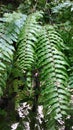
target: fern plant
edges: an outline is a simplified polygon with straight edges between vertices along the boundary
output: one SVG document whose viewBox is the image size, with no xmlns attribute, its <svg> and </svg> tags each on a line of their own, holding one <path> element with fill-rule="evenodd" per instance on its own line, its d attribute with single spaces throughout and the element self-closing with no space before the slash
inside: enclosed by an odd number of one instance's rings
<svg viewBox="0 0 73 130">
<path fill-rule="evenodd" d="M 68 88 L 68 78 L 67 69 L 69 65 L 63 52 L 64 47 L 65 47 L 60 35 L 53 27 L 54 26 L 49 25 L 43 26 L 43 25 L 40 21 L 41 18 L 42 20 L 42 12 L 37 12 L 28 16 L 25 22 L 25 17 L 23 14 L 21 17 L 15 18 L 15 14 L 9 15 L 11 16 L 8 15 L 7 18 L 2 19 L 3 23 L 1 23 L 2 27 L 1 28 L 1 42 L 0 51 L 1 49 L 0 56 L 0 71 L 0 93 L 4 92 L 3 91 L 3 87 L 5 86 L 7 78 L 9 78 L 7 76 L 12 70 L 13 61 L 16 68 L 14 69 L 18 68 L 20 73 L 22 73 L 25 78 L 24 83 L 25 81 L 24 89 L 27 88 L 27 93 L 29 90 L 29 94 L 32 98 L 32 96 L 39 95 L 38 98 L 38 104 L 42 104 L 43 106 L 43 112 L 45 120 L 47 130 L 56 130 L 57 128 L 57 124 L 61 122 L 64 122 L 65 117 L 67 116 L 67 112 L 69 105 L 69 98 L 70 96 Z M 37 89 L 37 85 L 34 91 L 34 78 L 40 80 L 39 86 L 40 92 L 39 94 L 38 94 Z M 16 20 L 19 19 L 22 21 L 22 25 Z M 9 18 L 8 17 L 12 17 L 10 22 Z M 4 27 L 6 31 L 4 33 Z M 13 60 L 13 54 L 15 58 Z M 24 90 L 20 91 L 23 93 Z M 9 21 L 5 21 L 5 20 L 9 20 Z M 39 75 L 39 79 L 38 79 L 38 75 Z M 16 41 L 16 44 L 12 44 L 15 43 Z M 17 75 L 18 76 L 21 74 Z"/>
<path fill-rule="evenodd" d="M 13 56 L 15 49 L 13 45 L 13 42 L 17 42 L 19 31 L 20 33 L 21 26 L 22 26 L 26 18 L 26 16 L 19 13 L 15 13 L 15 12 L 12 14 L 4 14 L 4 18 L 0 18 L 0 95 L 4 94 L 3 93 L 3 88 L 4 88 L 6 84 L 7 76 L 8 76 L 10 72 L 12 67 L 13 57 Z M 21 24 L 22 22 L 22 25 Z"/>
</svg>

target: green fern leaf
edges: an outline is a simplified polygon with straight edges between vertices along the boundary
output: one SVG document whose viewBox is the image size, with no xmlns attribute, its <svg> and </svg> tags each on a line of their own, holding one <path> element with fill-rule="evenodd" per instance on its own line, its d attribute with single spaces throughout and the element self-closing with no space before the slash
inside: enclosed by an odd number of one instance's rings
<svg viewBox="0 0 73 130">
<path fill-rule="evenodd" d="M 17 55 L 17 63 L 16 63 L 18 67 L 22 70 L 22 73 L 26 74 L 26 86 L 31 89 L 32 87 L 31 88 L 32 84 L 31 83 L 32 81 L 31 76 L 32 78 L 31 71 L 33 70 L 33 66 L 35 62 L 35 54 L 36 56 L 35 51 L 36 45 L 38 33 L 39 32 L 41 27 L 38 22 L 38 20 L 42 15 L 39 13 L 37 12 L 32 14 L 27 17 L 26 22 L 23 27 L 21 31 L 17 45 L 18 46 Z M 30 83 L 28 82 L 30 81 L 31 81 Z M 27 80 L 29 79 L 29 81 Z"/>
<path fill-rule="evenodd" d="M 39 36 L 39 40 L 37 44 L 38 67 L 40 71 L 41 81 L 41 85 L 42 93 L 41 91 L 42 96 L 41 99 L 44 104 L 44 109 L 47 110 L 47 114 L 45 115 L 48 115 L 49 125 L 50 129 L 54 124 L 51 125 L 50 123 L 52 122 L 52 123 L 59 120 L 62 120 L 64 114 L 65 115 L 68 108 L 69 94 L 67 87 L 66 89 L 67 85 L 68 77 L 67 73 L 66 66 L 69 66 L 64 55 L 61 50 L 64 48 L 63 42 L 58 33 L 50 26 L 45 26 L 40 32 Z M 50 117 L 50 120 L 49 118 L 50 114 L 52 117 L 52 121 Z M 49 112 L 49 116 L 48 114 Z"/>
<path fill-rule="evenodd" d="M 1 92 L 0 97 L 2 93 L 3 95 L 2 91 L 6 85 L 6 81 L 8 76 L 6 75 L 11 72 L 8 72 L 11 70 L 12 66 L 11 68 L 10 66 L 11 66 L 13 60 L 13 56 L 15 49 L 13 45 L 13 42 L 17 42 L 18 36 L 18 35 L 23 24 L 25 19 L 27 19 L 24 17 L 26 16 L 18 13 L 13 12 L 15 13 L 11 14 L 9 13 L 4 14 L 4 17 L 2 18 L 0 18 L 0 88 Z M 8 70 L 9 66 L 10 68 L 10 70 L 9 69 Z M 21 23 L 22 20 L 22 25 Z"/>
</svg>

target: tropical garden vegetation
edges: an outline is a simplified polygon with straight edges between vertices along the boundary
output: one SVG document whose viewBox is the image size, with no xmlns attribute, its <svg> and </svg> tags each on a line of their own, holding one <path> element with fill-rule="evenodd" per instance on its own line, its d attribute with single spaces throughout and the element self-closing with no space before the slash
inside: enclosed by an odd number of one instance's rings
<svg viewBox="0 0 73 130">
<path fill-rule="evenodd" d="M 73 2 L 70 0 L 20 0 L 15 0 L 17 1 L 11 0 L 1 0 L 0 3 L 0 130 L 73 130 Z M 16 123 L 16 126 L 13 125 Z"/>
</svg>

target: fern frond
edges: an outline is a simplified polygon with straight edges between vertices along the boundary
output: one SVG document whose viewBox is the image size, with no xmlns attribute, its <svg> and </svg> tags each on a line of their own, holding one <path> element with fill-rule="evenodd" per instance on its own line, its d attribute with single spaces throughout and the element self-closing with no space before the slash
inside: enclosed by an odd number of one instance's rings
<svg viewBox="0 0 73 130">
<path fill-rule="evenodd" d="M 21 27 L 21 21 L 23 25 L 25 19 L 24 15 L 22 15 L 18 14 L 19 17 L 16 17 L 16 14 L 18 13 L 14 13 L 12 14 L 5 14 L 3 18 L 0 18 L 0 95 L 2 95 L 2 89 L 5 87 L 7 78 L 7 74 L 9 74 L 11 70 L 12 66 L 13 56 L 15 48 L 14 49 L 13 42 L 16 42 L 18 38 L 18 35 L 20 31 Z"/>
<path fill-rule="evenodd" d="M 33 66 L 35 62 L 35 52 L 36 44 L 34 44 L 38 41 L 37 40 L 38 33 L 41 27 L 38 22 L 39 18 L 39 17 L 43 16 L 39 13 L 37 12 L 35 13 L 34 13 L 28 16 L 26 20 L 26 22 L 23 27 L 21 31 L 17 45 L 18 46 L 17 55 L 17 59 L 18 57 L 17 61 L 17 65 L 22 71 L 22 73 L 26 74 L 26 81 L 28 85 L 26 86 L 29 86 L 30 82 L 29 84 L 28 79 L 32 82 L 31 79 L 32 75 L 30 74 L 30 77 L 28 73 L 31 73 L 31 70 L 32 72 L 34 66 Z M 30 87 L 32 86 L 31 84 Z"/>
<path fill-rule="evenodd" d="M 63 46 L 63 42 L 58 33 L 50 26 L 45 26 L 41 31 L 39 36 L 39 40 L 37 46 L 38 63 L 38 67 L 40 71 L 41 83 L 41 87 L 42 91 L 41 93 L 42 95 L 41 100 L 42 100 L 44 105 L 44 109 L 47 111 L 46 114 L 48 118 L 47 124 L 48 123 L 50 129 L 53 125 L 54 125 L 55 121 L 62 120 L 64 114 L 65 115 L 68 108 L 69 94 L 67 87 L 67 83 L 68 77 L 67 73 L 66 66 L 68 66 L 68 64 L 65 59 L 66 59 L 64 55 L 61 50 L 62 50 Z M 50 120 L 49 118 L 50 115 Z"/>
<path fill-rule="evenodd" d="M 18 59 L 16 60 L 18 60 L 17 64 L 19 65 L 22 70 L 27 70 L 32 68 L 34 61 L 35 46 L 35 42 L 37 41 L 37 37 L 38 31 L 40 28 L 40 27 L 36 19 L 38 18 L 35 16 L 40 16 L 36 14 L 38 13 L 34 13 L 34 14 L 28 16 L 26 20 L 26 23 L 25 23 L 23 28 L 22 29 L 20 34 L 18 43 L 17 44 L 18 48 L 17 53 Z"/>
</svg>

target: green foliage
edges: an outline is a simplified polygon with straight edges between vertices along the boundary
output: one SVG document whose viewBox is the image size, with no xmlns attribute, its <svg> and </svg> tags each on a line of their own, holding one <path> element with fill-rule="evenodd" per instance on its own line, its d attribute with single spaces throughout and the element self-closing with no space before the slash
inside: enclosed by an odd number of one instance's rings
<svg viewBox="0 0 73 130">
<path fill-rule="evenodd" d="M 37 39 L 36 39 L 38 32 L 40 28 L 40 26 L 38 24 L 36 19 L 40 18 L 39 17 L 39 12 L 36 17 L 36 13 L 32 15 L 31 15 L 27 18 L 26 22 L 22 30 L 21 31 L 21 32 L 19 36 L 19 40 L 17 44 L 18 48 L 17 52 L 18 62 L 17 61 L 18 67 L 19 65 L 21 69 L 22 67 L 22 71 L 31 70 L 32 70 L 32 67 L 34 63 L 34 60 L 35 56 L 34 58 L 35 54 L 35 43 Z"/>
<path fill-rule="evenodd" d="M 65 56 L 61 51 L 63 48 L 64 47 L 62 39 L 61 39 L 59 34 L 56 32 L 52 26 L 45 26 L 41 31 L 40 35 L 39 36 L 39 40 L 37 48 L 38 62 L 38 66 L 40 71 L 41 83 L 41 87 L 42 91 L 41 93 L 42 95 L 41 100 L 43 101 L 45 110 L 45 115 L 47 116 L 46 121 L 48 123 L 47 126 L 50 126 L 49 130 L 54 124 L 52 123 L 56 123 L 53 121 L 60 119 L 58 120 L 62 120 L 63 115 L 66 115 L 66 110 L 68 109 L 67 105 L 69 101 L 68 96 L 69 98 L 69 95 L 68 90 L 66 86 L 67 86 L 67 82 L 68 78 L 66 67 L 68 64 L 65 58 Z M 49 123 L 48 121 L 49 118 Z M 54 129 L 53 127 L 52 129 Z"/>
<path fill-rule="evenodd" d="M 72 68 L 73 62 L 73 16 L 72 18 L 73 10 L 73 2 L 71 1 L 67 1 L 65 2 L 59 3 L 58 5 L 52 8 L 53 13 L 56 15 L 56 21 L 58 24 L 57 23 L 58 30 L 62 37 L 66 46 L 65 49 L 65 54 L 68 55 L 69 58 L 70 68 L 69 70 L 70 78 L 72 78 L 72 74 L 73 66 Z"/>
<path fill-rule="evenodd" d="M 46 0 L 40 0 L 42 1 L 38 0 L 39 1 L 35 0 L 26 0 L 28 1 L 25 0 L 19 5 L 18 10 L 22 12 L 22 13 L 29 14 L 35 12 L 37 10 L 45 10 L 46 2 Z"/>
<path fill-rule="evenodd" d="M 18 35 L 23 24 L 25 19 L 26 19 L 26 16 L 19 13 L 19 14 L 14 12 L 13 14 L 5 14 L 3 19 L 2 17 L 0 20 L 0 95 L 4 94 L 2 92 L 2 91 L 5 87 L 6 85 L 6 81 L 9 74 L 12 68 L 13 56 L 13 52 L 14 54 L 15 49 L 13 45 L 13 42 L 17 42 L 18 36 Z M 22 22 L 22 26 L 21 24 Z"/>
<path fill-rule="evenodd" d="M 63 10 L 63 11 L 67 11 L 65 10 L 68 9 L 69 7 L 72 12 L 73 10 L 73 2 L 69 1 L 65 1 L 67 2 L 60 3 L 55 7 L 53 8 L 53 12 L 56 13 L 58 13 Z M 70 12 L 67 10 L 68 12 L 66 12 L 66 13 Z"/>
<path fill-rule="evenodd" d="M 32 85 L 32 73 L 30 73 L 34 71 L 34 69 L 38 69 L 38 70 L 40 74 L 40 79 L 41 85 L 40 83 L 41 91 L 41 99 L 44 106 L 44 111 L 46 111 L 45 117 L 47 121 L 47 117 L 49 120 L 48 124 L 49 128 L 53 127 L 53 129 L 55 124 L 54 124 L 56 120 L 62 120 L 63 116 L 67 114 L 66 112 L 68 108 L 69 96 L 67 85 L 68 78 L 66 66 L 68 66 L 65 56 L 62 52 L 62 51 L 64 48 L 63 40 L 61 39 L 59 34 L 57 33 L 53 27 L 49 25 L 44 27 L 40 27 L 38 22 L 36 21 L 38 20 L 36 16 L 39 16 L 38 13 L 35 13 L 31 15 L 26 19 L 26 22 L 21 31 L 17 45 L 18 46 L 17 53 L 17 65 L 22 71 L 26 77 L 26 83 L 25 87 L 26 85 L 30 91 L 31 90 L 33 86 Z M 49 116 L 48 114 L 49 112 Z"/>
<path fill-rule="evenodd" d="M 73 21 L 73 16 L 72 18 L 73 10 L 73 2 L 69 1 L 65 1 L 67 2 L 60 3 L 54 7 L 53 6 L 52 11 L 55 15 L 56 16 L 57 16 L 55 20 L 56 22 L 60 22 L 60 19 L 62 24 L 62 22 L 66 22 L 68 20 L 69 22 L 69 20 Z"/>
<path fill-rule="evenodd" d="M 53 8 L 52 7 L 55 19 L 54 20 L 56 24 L 58 32 L 60 33 L 63 39 L 66 46 L 64 50 L 65 54 L 66 56 L 67 54 L 69 65 L 70 63 L 70 66 L 68 70 L 69 80 L 68 82 L 71 93 L 71 98 L 73 95 L 73 80 L 72 82 L 73 78 L 73 15 L 72 17 L 73 11 L 73 2 L 69 0 L 67 1 L 61 3 L 61 2 L 56 6 Z M 72 115 L 73 104 L 72 102 L 73 98 L 71 101 L 70 110 L 70 112 L 68 112 L 70 116 L 70 118 L 68 119 L 66 119 L 66 129 L 71 130 L 72 130 L 72 123 L 71 123 L 73 116 L 72 118 L 73 113 Z"/>
<path fill-rule="evenodd" d="M 39 95 L 39 105 L 41 103 L 43 106 L 43 112 L 45 120 L 47 130 L 50 129 L 55 130 L 59 127 L 58 126 L 57 124 L 64 121 L 66 116 L 67 116 L 67 112 L 69 107 L 69 101 L 70 96 L 68 88 L 68 78 L 67 69 L 69 66 L 67 59 L 64 53 L 65 46 L 62 39 L 60 35 L 51 25 L 45 25 L 44 27 L 41 21 L 42 17 L 42 12 L 37 12 L 35 13 L 30 14 L 26 19 L 26 16 L 19 13 L 7 14 L 4 15 L 4 18 L 1 18 L 0 26 L 1 30 L 0 35 L 1 35 L 0 54 L 0 94 L 1 96 L 3 93 L 3 88 L 5 88 L 7 78 L 8 79 L 13 77 L 9 77 L 11 73 L 12 74 L 13 74 L 16 79 L 14 87 L 18 87 L 13 89 L 15 90 L 13 91 L 17 92 L 17 96 L 22 96 L 18 98 L 25 98 L 26 94 L 25 93 L 25 89 L 26 91 L 28 96 L 31 97 Z M 35 80 L 37 77 L 37 75 L 39 75 L 40 85 L 38 86 L 40 90 L 39 94 L 37 88 L 34 88 L 35 84 L 36 84 Z M 18 91 L 19 84 L 24 86 L 22 87 L 24 87 L 22 91 Z"/>
</svg>

